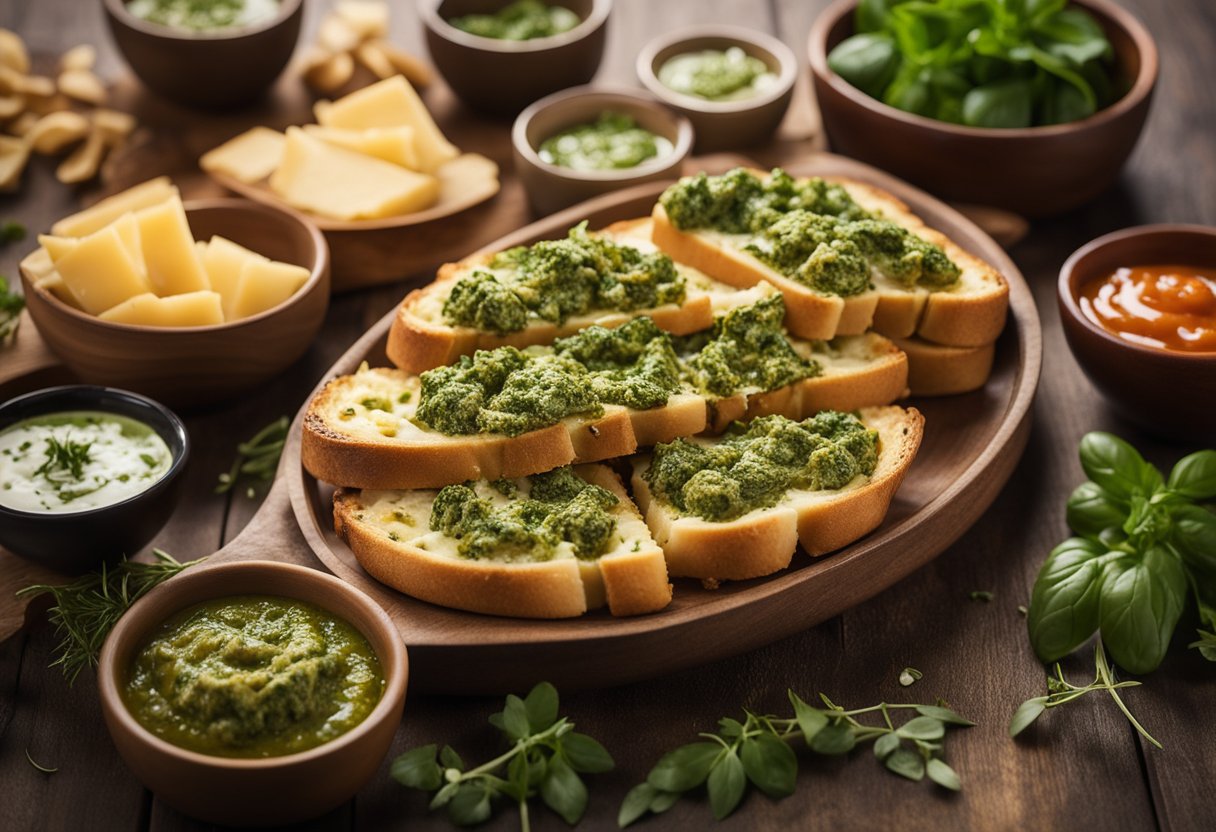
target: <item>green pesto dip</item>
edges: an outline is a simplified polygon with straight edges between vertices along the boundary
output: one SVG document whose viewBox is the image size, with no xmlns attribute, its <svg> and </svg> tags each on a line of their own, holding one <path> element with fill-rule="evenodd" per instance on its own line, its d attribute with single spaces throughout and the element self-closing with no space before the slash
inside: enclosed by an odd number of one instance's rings
<svg viewBox="0 0 1216 832">
<path fill-rule="evenodd" d="M 505 6 L 493 14 L 472 14 L 450 18 L 447 22 L 454 27 L 471 34 L 487 38 L 518 41 L 549 37 L 571 30 L 580 23 L 580 18 L 572 10 L 556 5 L 549 5 L 539 0 L 518 0 Z"/>
<path fill-rule="evenodd" d="M 738 47 L 730 47 L 725 50 L 706 50 L 681 54 L 668 59 L 659 69 L 658 78 L 663 85 L 678 93 L 717 102 L 735 101 L 749 98 L 762 94 L 775 84 L 777 77 L 762 60 L 748 54 Z"/>
<path fill-rule="evenodd" d="M 126 7 L 131 14 L 146 21 L 176 29 L 194 32 L 207 32 L 249 26 L 264 22 L 274 17 L 278 12 L 279 0 L 128 0 Z"/>
<path fill-rule="evenodd" d="M 522 488 L 510 480 L 447 486 L 440 491 L 433 504 L 429 528 L 459 540 L 458 553 L 469 559 L 492 559 L 507 562 L 537 562 L 551 560 L 562 543 L 570 544 L 576 557 L 590 560 L 599 557 L 608 547 L 616 528 L 616 520 L 611 511 L 620 500 L 604 488 L 586 483 L 568 466 L 520 480 Z M 478 488 L 497 492 L 479 495 Z"/>
<path fill-rule="evenodd" d="M 253 595 L 212 600 L 183 610 L 166 621 L 137 654 L 123 696 L 128 710 L 143 727 L 176 746 L 214 756 L 249 758 L 275 757 L 304 751 L 334 739 L 360 724 L 378 704 L 385 684 L 380 663 L 366 638 L 354 626 L 312 605 L 287 598 Z"/>
<path fill-rule="evenodd" d="M 858 476 L 870 476 L 878 461 L 878 435 L 852 414 L 825 411 L 799 423 L 779 415 L 765 416 L 745 425 L 736 423 L 722 439 L 712 442 L 684 439 L 658 445 L 644 477 L 657 497 L 682 513 L 713 521 L 729 521 L 758 508 L 775 505 L 792 489 L 816 491 L 842 489 Z"/>
<path fill-rule="evenodd" d="M 570 230 L 566 239 L 542 241 L 531 246 L 521 246 L 500 253 L 486 266 L 457 281 L 443 305 L 444 321 L 453 326 L 465 326 L 502 335 L 522 330 L 537 320 L 561 324 L 571 317 L 595 310 L 628 311 L 684 302 L 686 284 L 670 257 L 660 252 L 643 253 L 636 248 L 587 234 L 585 222 Z"/>
<path fill-rule="evenodd" d="M 671 153 L 673 147 L 670 141 L 638 125 L 634 119 L 622 113 L 606 112 L 600 115 L 596 121 L 567 129 L 545 140 L 539 148 L 539 157 L 546 163 L 581 171 L 602 171 L 627 169 L 635 167 L 650 159 Z"/>
</svg>

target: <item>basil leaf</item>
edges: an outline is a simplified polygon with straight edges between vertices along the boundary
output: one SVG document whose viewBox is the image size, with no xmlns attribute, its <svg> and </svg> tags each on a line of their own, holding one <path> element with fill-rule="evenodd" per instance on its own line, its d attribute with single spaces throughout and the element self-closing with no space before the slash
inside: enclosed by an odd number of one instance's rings
<svg viewBox="0 0 1216 832">
<path fill-rule="evenodd" d="M 919 705 L 915 709 L 917 713 L 926 716 L 932 717 L 946 724 L 968 727 L 974 726 L 975 723 L 960 715 L 950 709 L 940 706 Z"/>
<path fill-rule="evenodd" d="M 1083 437 L 1080 444 L 1081 465 L 1089 479 L 1101 487 L 1114 497 L 1127 500 L 1136 494 L 1151 494 L 1162 482 L 1161 475 L 1155 468 L 1145 461 L 1138 451 L 1125 441 L 1109 433 L 1091 432 Z"/>
<path fill-rule="evenodd" d="M 847 38 L 836 46 L 828 56 L 829 68 L 847 82 L 872 97 L 879 97 L 893 79 L 899 67 L 901 59 L 890 36 L 884 34 L 864 33 Z"/>
<path fill-rule="evenodd" d="M 926 773 L 932 781 L 945 788 L 955 791 L 961 791 L 961 780 L 955 771 L 941 759 L 933 758 L 926 763 Z"/>
<path fill-rule="evenodd" d="M 408 787 L 428 791 L 439 788 L 442 781 L 442 770 L 436 762 L 436 744 L 431 744 L 413 749 L 397 757 L 390 766 L 390 774 L 395 780 Z"/>
<path fill-rule="evenodd" d="M 856 742 L 855 734 L 850 727 L 842 722 L 836 722 L 820 730 L 811 741 L 810 746 L 817 753 L 827 755 L 843 755 L 852 750 Z"/>
<path fill-rule="evenodd" d="M 1027 622 L 1031 644 L 1040 660 L 1046 663 L 1054 661 L 1068 654 L 1092 635 L 1099 625 L 1099 601 L 1102 583 L 1102 557 L 1108 552 L 1103 545 L 1081 538 L 1070 538 L 1052 550 L 1036 578 L 1027 615 Z"/>
<path fill-rule="evenodd" d="M 606 749 L 592 737 L 580 733 L 572 732 L 563 736 L 560 741 L 564 756 L 574 770 L 581 773 L 601 773 L 614 769 L 614 760 Z"/>
<path fill-rule="evenodd" d="M 540 792 L 543 802 L 571 825 L 576 824 L 584 814 L 588 801 L 588 793 L 585 785 L 560 755 L 550 758 L 545 776 L 540 785 Z"/>
<path fill-rule="evenodd" d="M 1037 697 L 1024 701 L 1013 714 L 1008 730 L 1011 737 L 1016 737 L 1030 725 L 1044 712 L 1046 707 L 1047 697 Z"/>
<path fill-rule="evenodd" d="M 429 804 L 429 809 L 432 810 L 443 807 L 449 803 L 459 789 L 461 784 L 459 783 L 448 783 L 436 792 Z"/>
<path fill-rule="evenodd" d="M 791 690 L 788 690 L 788 696 L 795 711 L 795 716 L 806 743 L 809 747 L 813 739 L 821 730 L 827 726 L 829 721 L 827 715 L 821 710 L 813 707 L 806 703 Z"/>
<path fill-rule="evenodd" d="M 463 762 L 458 753 L 448 745 L 445 745 L 440 752 L 439 759 L 442 765 L 447 768 L 452 768 L 463 771 L 465 767 Z"/>
<path fill-rule="evenodd" d="M 798 767 L 796 755 L 787 743 L 770 734 L 762 734 L 743 743 L 740 753 L 743 769 L 749 780 L 768 796 L 774 798 L 780 798 L 793 794 Z"/>
<path fill-rule="evenodd" d="M 733 748 L 721 757 L 708 776 L 707 787 L 711 810 L 716 820 L 722 820 L 734 810 L 742 799 L 746 784 L 745 769 Z"/>
<path fill-rule="evenodd" d="M 894 732 L 881 735 L 875 742 L 873 748 L 874 753 L 880 760 L 884 759 L 900 747 L 900 739 Z"/>
<path fill-rule="evenodd" d="M 889 16 L 887 0 L 860 0 L 857 7 L 855 19 L 855 27 L 856 31 L 865 33 L 879 31 L 885 27 Z"/>
<path fill-rule="evenodd" d="M 640 818 L 648 811 L 651 802 L 660 792 L 648 783 L 644 782 L 630 789 L 626 795 L 618 812 L 618 827 L 623 828 L 631 824 Z"/>
<path fill-rule="evenodd" d="M 558 694 L 554 686 L 547 682 L 541 682 L 534 687 L 525 698 L 523 702 L 531 733 L 538 733 L 552 726 L 557 719 L 559 707 L 559 699 Z"/>
<path fill-rule="evenodd" d="M 651 801 L 649 808 L 652 813 L 659 814 L 663 813 L 667 811 L 678 802 L 680 795 L 676 792 L 659 791 Z"/>
<path fill-rule="evenodd" d="M 741 737 L 744 732 L 744 725 L 737 720 L 729 717 L 725 717 L 719 720 L 719 734 L 725 739 L 732 740 Z"/>
<path fill-rule="evenodd" d="M 454 796 L 448 806 L 448 814 L 453 823 L 464 826 L 472 826 L 483 822 L 488 819 L 491 813 L 490 793 L 484 786 L 466 782 L 459 784 Z"/>
<path fill-rule="evenodd" d="M 1095 539 L 1104 529 L 1113 527 L 1118 528 L 1122 527 L 1127 518 L 1128 512 L 1127 501 L 1115 498 L 1094 482 L 1085 482 L 1073 491 L 1067 502 L 1066 520 L 1068 524 L 1079 536 Z"/>
<path fill-rule="evenodd" d="M 1080 89 L 1064 81 L 1054 80 L 1045 85 L 1040 101 L 1039 114 L 1039 122 L 1045 125 L 1069 123 L 1087 118 L 1096 111 L 1096 101 L 1089 100 Z M 1105 96 L 1098 95 L 1095 89 L 1095 98 L 1105 100 Z"/>
<path fill-rule="evenodd" d="M 507 695 L 505 708 L 501 713 L 501 728 L 510 740 L 520 740 L 530 735 L 530 725 L 525 704 L 517 695 Z"/>
<path fill-rule="evenodd" d="M 718 742 L 697 742 L 680 747 L 662 757 L 648 775 L 647 782 L 659 790 L 670 792 L 682 792 L 693 788 L 704 782 L 723 748 Z"/>
<path fill-rule="evenodd" d="M 891 771 L 910 780 L 918 781 L 922 779 L 925 773 L 924 761 L 920 754 L 907 748 L 899 748 L 886 758 L 884 764 Z"/>
<path fill-rule="evenodd" d="M 1167 486 L 1170 490 L 1194 500 L 1206 500 L 1216 498 L 1216 450 L 1202 450 L 1182 458 L 1171 471 Z"/>
<path fill-rule="evenodd" d="M 963 123 L 970 126 L 992 128 L 1023 128 L 1031 125 L 1033 112 L 1031 84 L 1026 80 L 1015 79 L 994 82 L 976 87 L 967 92 L 962 101 Z"/>
<path fill-rule="evenodd" d="M 1176 507 L 1172 510 L 1172 539 L 1188 564 L 1195 568 L 1216 574 L 1216 514 L 1197 506 L 1185 505 Z"/>
<path fill-rule="evenodd" d="M 1110 56 L 1113 50 L 1101 27 L 1089 14 L 1072 6 L 1032 23 L 1033 31 L 1047 40 L 1040 45 L 1054 55 L 1071 61 L 1078 66 L 1088 62 Z"/>
<path fill-rule="evenodd" d="M 902 738 L 908 739 L 931 740 L 939 739 L 944 736 L 945 726 L 941 721 L 929 716 L 917 716 L 906 723 L 897 730 L 897 734 Z"/>
<path fill-rule="evenodd" d="M 1122 558 L 1108 565 L 1103 581 L 1099 607 L 1101 636 L 1106 648 L 1117 664 L 1129 672 L 1141 674 L 1154 670 L 1163 659 L 1186 600 L 1187 580 L 1180 558 L 1163 546 L 1154 546 L 1147 550 L 1139 563 L 1131 558 Z"/>
</svg>

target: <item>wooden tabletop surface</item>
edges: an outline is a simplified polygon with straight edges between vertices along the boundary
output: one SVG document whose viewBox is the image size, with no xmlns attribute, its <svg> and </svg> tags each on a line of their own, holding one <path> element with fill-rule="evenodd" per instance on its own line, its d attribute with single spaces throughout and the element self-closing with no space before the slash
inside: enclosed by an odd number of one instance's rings
<svg viewBox="0 0 1216 832">
<path fill-rule="evenodd" d="M 1191 649 L 1185 625 L 1163 666 L 1125 699 L 1165 748 L 1146 746 L 1108 699 L 1096 697 L 1047 714 L 1017 742 L 1007 737 L 1008 718 L 1022 700 L 1045 692 L 1044 671 L 1030 650 L 1019 606 L 1027 603 L 1032 580 L 1047 551 L 1066 535 L 1063 500 L 1081 478 L 1075 447 L 1089 429 L 1114 430 L 1165 466 L 1194 447 L 1161 445 L 1114 418 L 1076 365 L 1061 337 L 1054 286 L 1061 262 L 1083 242 L 1119 227 L 1169 221 L 1216 224 L 1216 103 L 1211 79 L 1216 76 L 1216 20 L 1210 0 L 1123 0 L 1148 24 L 1162 51 L 1161 75 L 1147 129 L 1118 186 L 1066 218 L 1039 222 L 1011 252 L 1034 290 L 1044 329 L 1044 367 L 1029 446 L 1011 481 L 984 518 L 928 567 L 837 619 L 752 653 L 657 680 L 564 696 L 562 711 L 615 754 L 616 771 L 591 777 L 591 800 L 581 830 L 613 829 L 621 799 L 662 754 L 742 709 L 785 714 L 787 687 L 809 699 L 821 690 L 846 707 L 944 698 L 979 726 L 950 734 L 945 755 L 965 783 L 959 795 L 891 775 L 864 749 L 841 761 L 803 757 L 796 794 L 777 802 L 753 792 L 722 829 L 1015 829 L 1196 830 L 1216 828 L 1216 718 L 1216 672 Z M 154 799 L 122 764 L 103 727 L 94 682 L 86 673 L 72 688 L 48 665 L 56 637 L 40 615 L 0 647 L 0 824 L 9 829 L 191 830 L 205 828 Z M 294 413 L 322 374 L 350 343 L 426 274 L 407 283 L 335 297 L 323 333 L 306 356 L 258 395 L 186 419 L 195 448 L 182 507 L 154 543 L 184 560 L 209 554 L 235 535 L 255 512 L 260 499 L 213 494 L 217 474 L 229 466 L 235 443 L 279 415 Z M 380 772 L 353 801 L 303 828 L 451 828 L 443 813 L 427 814 L 425 797 L 398 785 L 387 775 L 391 757 L 422 743 L 450 743 L 471 761 L 496 754 L 496 733 L 485 721 L 499 699 L 414 697 Z M 649 37 L 696 22 L 730 22 L 778 34 L 805 60 L 805 32 L 828 0 L 616 0 L 600 81 L 635 85 L 633 57 Z M 100 1 L 0 0 L 0 26 L 18 31 L 38 54 L 51 55 L 82 41 L 99 46 L 99 72 L 119 83 L 131 83 L 104 29 Z M 16 219 L 37 232 L 90 196 L 54 183 L 50 165 L 35 165 L 19 194 L 0 198 L 0 219 Z M 781 142 L 758 154 L 762 161 L 790 160 L 818 146 L 813 109 L 804 85 Z M 458 144 L 471 129 L 506 162 L 508 125 L 481 123 L 457 110 L 444 124 Z M 638 828 L 701 829 L 713 823 L 703 794 Z M 412 2 L 394 2 L 393 40 L 421 51 L 421 33 Z M 34 244 L 29 240 L 0 251 L 0 273 L 15 276 L 16 263 Z M 537 830 L 565 829 L 561 819 L 539 807 L 532 813 Z M 516 814 L 504 806 L 487 828 L 515 829 Z M 1081 654 L 1065 664 L 1078 679 L 1093 672 L 1089 659 Z M 924 679 L 905 689 L 896 680 L 906 665 L 922 670 Z M 307 31 L 315 28 L 325 2 L 308 2 Z M 970 599 L 975 590 L 991 591 L 991 602 Z M 41 774 L 26 755 L 59 772 Z"/>
</svg>

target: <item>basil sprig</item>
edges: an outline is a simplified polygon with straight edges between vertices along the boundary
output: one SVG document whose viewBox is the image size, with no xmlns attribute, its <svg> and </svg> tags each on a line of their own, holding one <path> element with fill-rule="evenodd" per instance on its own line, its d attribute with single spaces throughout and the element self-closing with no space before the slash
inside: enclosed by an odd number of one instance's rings
<svg viewBox="0 0 1216 832">
<path fill-rule="evenodd" d="M 1192 643 L 1206 659 L 1216 661 L 1216 515 L 1197 503 L 1216 499 L 1216 450 L 1203 450 L 1181 459 L 1166 479 L 1129 444 L 1109 433 L 1087 433 L 1080 445 L 1080 461 L 1089 480 L 1074 491 L 1067 503 L 1067 522 L 1077 535 L 1059 544 L 1050 554 L 1036 578 L 1028 613 L 1029 638 L 1039 658 L 1049 664 L 1069 654 L 1098 631 L 1107 650 L 1118 665 L 1131 673 L 1149 673 L 1161 663 L 1190 594 L 1196 604 L 1201 624 L 1198 641 Z"/>
</svg>

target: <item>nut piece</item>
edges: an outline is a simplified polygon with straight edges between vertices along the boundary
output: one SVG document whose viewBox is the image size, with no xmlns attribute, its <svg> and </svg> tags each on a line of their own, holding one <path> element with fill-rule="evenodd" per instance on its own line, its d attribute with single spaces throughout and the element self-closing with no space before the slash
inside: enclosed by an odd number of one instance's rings
<svg viewBox="0 0 1216 832">
<path fill-rule="evenodd" d="M 106 101 L 107 93 L 104 85 L 100 79 L 89 70 L 85 69 L 69 69 L 61 73 L 58 79 L 58 88 L 64 94 L 79 101 L 95 105 L 101 105 Z"/>
<path fill-rule="evenodd" d="M 29 56 L 23 40 L 14 32 L 7 29 L 0 29 L 0 65 L 22 74 L 28 73 L 30 68 Z"/>
<path fill-rule="evenodd" d="M 63 71 L 80 69 L 81 70 L 92 70 L 96 61 L 96 49 L 90 44 L 80 44 L 70 49 L 64 53 L 60 60 L 60 69 Z"/>
<path fill-rule="evenodd" d="M 326 56 L 308 68 L 303 75 L 307 84 L 317 90 L 324 92 L 332 92 L 340 88 L 350 81 L 353 76 L 355 68 L 354 61 L 349 51 Z"/>
<path fill-rule="evenodd" d="M 42 116 L 24 137 L 34 152 L 46 155 L 59 153 L 69 145 L 86 138 L 89 132 L 89 120 L 74 111 L 61 111 Z"/>
<path fill-rule="evenodd" d="M 355 58 L 364 66 L 380 79 L 387 79 L 397 74 L 397 70 L 382 50 L 370 41 L 359 45 L 354 52 Z"/>
<path fill-rule="evenodd" d="M 5 136 L 0 136 L 0 190 L 7 191 L 14 191 L 20 183 L 22 172 L 29 158 L 29 145 L 22 139 Z"/>
<path fill-rule="evenodd" d="M 73 184 L 83 182 L 93 178 L 98 172 L 106 147 L 105 138 L 100 130 L 94 129 L 88 136 L 84 143 L 71 153 L 58 167 L 56 175 L 59 181 L 65 184 Z"/>
</svg>

